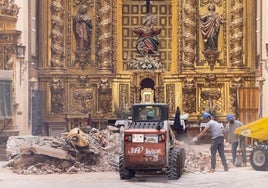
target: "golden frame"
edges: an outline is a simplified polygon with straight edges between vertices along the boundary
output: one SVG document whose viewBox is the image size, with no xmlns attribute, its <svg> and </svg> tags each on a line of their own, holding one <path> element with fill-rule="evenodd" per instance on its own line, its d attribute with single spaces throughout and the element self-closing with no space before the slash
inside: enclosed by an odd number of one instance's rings
<svg viewBox="0 0 268 188">
<path fill-rule="evenodd" d="M 154 90 L 153 90 L 150 88 L 145 88 L 141 90 L 141 98 L 142 98 L 141 102 L 144 103 L 154 103 Z"/>
</svg>

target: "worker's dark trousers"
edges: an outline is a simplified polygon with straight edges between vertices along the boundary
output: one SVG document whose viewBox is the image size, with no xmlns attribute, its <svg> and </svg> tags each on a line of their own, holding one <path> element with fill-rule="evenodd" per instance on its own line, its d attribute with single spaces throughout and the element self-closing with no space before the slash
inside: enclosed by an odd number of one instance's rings
<svg viewBox="0 0 268 188">
<path fill-rule="evenodd" d="M 237 142 L 233 142 L 232 145 L 232 155 L 233 163 L 234 165 L 236 160 L 237 154 L 237 148 L 239 144 L 240 146 L 240 148 L 241 150 L 243 163 L 246 164 L 246 151 L 245 140 L 240 140 L 240 144 Z"/>
<path fill-rule="evenodd" d="M 224 152 L 224 137 L 222 136 L 223 137 L 218 137 L 214 139 L 212 139 L 211 148 L 210 147 L 211 151 L 211 169 L 215 169 L 216 165 L 216 154 L 218 150 L 218 152 L 220 157 L 225 170 L 228 170 L 228 166 L 226 160 L 226 158 Z"/>
</svg>

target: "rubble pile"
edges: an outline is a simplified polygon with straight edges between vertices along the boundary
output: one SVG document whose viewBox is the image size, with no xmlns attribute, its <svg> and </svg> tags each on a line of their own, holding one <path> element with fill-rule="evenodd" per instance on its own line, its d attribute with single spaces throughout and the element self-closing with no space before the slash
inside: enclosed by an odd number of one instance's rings
<svg viewBox="0 0 268 188">
<path fill-rule="evenodd" d="M 9 159 L 8 165 L 15 173 L 22 174 L 42 174 L 65 173 L 99 172 L 102 171 L 118 171 L 119 155 L 121 147 L 121 137 L 119 128 L 109 126 L 105 129 L 100 131 L 100 130 L 93 128 L 86 133 L 78 129 L 77 128 L 73 134 L 68 133 L 64 134 L 60 137 L 23 136 L 18 136 L 10 137 L 7 143 L 7 151 Z M 210 155 L 209 151 L 202 151 L 194 149 L 192 145 L 183 146 L 183 143 L 177 143 L 186 149 L 186 157 L 184 171 L 187 173 L 208 173 L 210 166 Z M 221 166 L 220 158 L 217 158 L 217 165 Z"/>
<path fill-rule="evenodd" d="M 113 127 L 108 127 L 107 129 L 99 131 L 100 130 L 94 128 L 90 130 L 90 132 L 86 134 L 82 134 L 84 138 L 88 141 L 88 145 L 84 147 L 75 146 L 74 142 L 67 139 L 66 135 L 59 137 L 22 136 L 16 136 L 10 137 L 7 143 L 7 151 L 9 159 L 7 166 L 11 168 L 15 173 L 22 174 L 40 174 L 63 173 L 67 173 L 109 171 L 113 171 L 118 170 L 118 164 L 120 148 L 120 134 L 118 129 Z"/>
<path fill-rule="evenodd" d="M 192 148 L 191 144 L 190 146 L 189 144 L 188 147 L 184 149 L 186 149 L 186 154 L 185 167 L 184 169 L 186 173 L 208 173 L 210 169 L 211 161 L 211 155 L 209 151 L 200 151 L 196 149 Z M 223 167 L 219 155 L 216 155 L 216 168 L 218 169 L 222 169 Z M 233 166 L 230 160 L 227 160 L 227 165 L 228 163 L 229 168 L 233 167 Z"/>
</svg>

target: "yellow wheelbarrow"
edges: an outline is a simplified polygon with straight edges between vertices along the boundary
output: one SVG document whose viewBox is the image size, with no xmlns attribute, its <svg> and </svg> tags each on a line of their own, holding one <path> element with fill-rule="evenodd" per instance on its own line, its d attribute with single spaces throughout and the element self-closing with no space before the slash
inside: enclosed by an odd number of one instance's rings
<svg viewBox="0 0 268 188">
<path fill-rule="evenodd" d="M 267 170 L 268 168 L 268 117 L 264 117 L 266 118 L 263 118 L 240 127 L 235 130 L 235 134 L 239 135 L 243 135 L 243 136 L 255 139 L 257 141 L 257 145 L 252 149 L 250 156 L 250 163 L 252 167 L 256 170 L 261 171 Z"/>
</svg>

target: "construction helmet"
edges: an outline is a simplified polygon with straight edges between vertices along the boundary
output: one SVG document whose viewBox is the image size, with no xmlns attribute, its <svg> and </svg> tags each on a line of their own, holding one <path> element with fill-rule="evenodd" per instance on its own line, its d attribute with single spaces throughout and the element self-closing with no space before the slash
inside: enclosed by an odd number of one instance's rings
<svg viewBox="0 0 268 188">
<path fill-rule="evenodd" d="M 210 113 L 206 112 L 203 113 L 203 118 L 205 119 L 211 117 Z"/>
<path fill-rule="evenodd" d="M 233 115 L 232 114 L 228 114 L 227 117 L 226 117 L 228 121 L 230 121 L 234 119 Z"/>
</svg>

